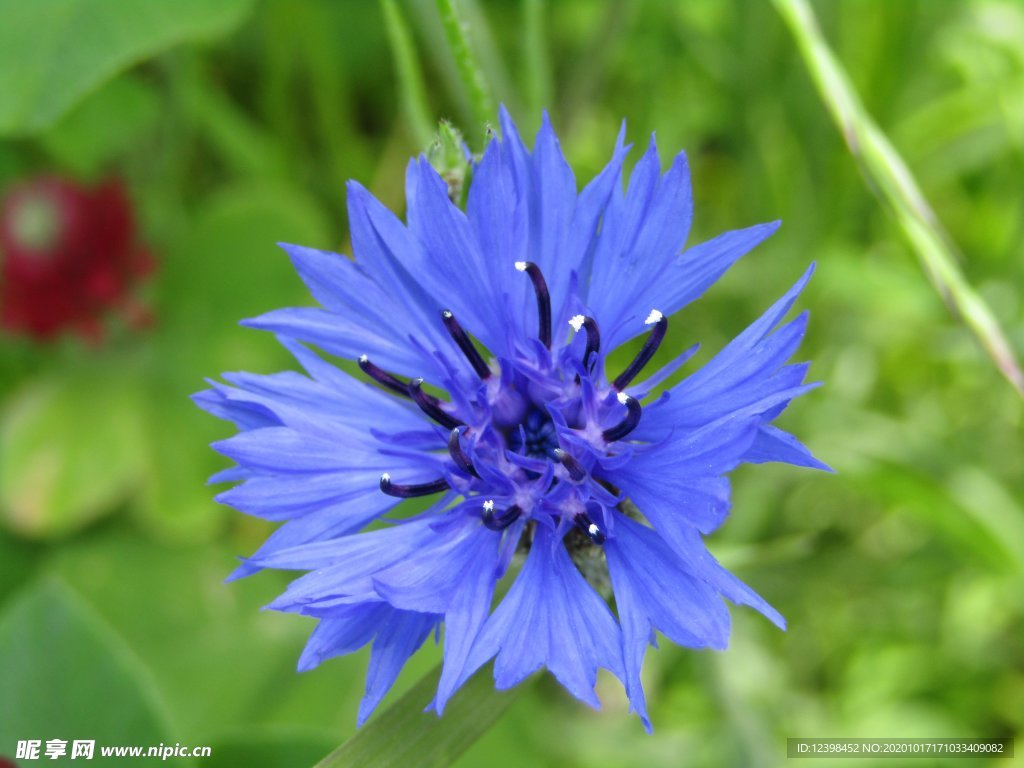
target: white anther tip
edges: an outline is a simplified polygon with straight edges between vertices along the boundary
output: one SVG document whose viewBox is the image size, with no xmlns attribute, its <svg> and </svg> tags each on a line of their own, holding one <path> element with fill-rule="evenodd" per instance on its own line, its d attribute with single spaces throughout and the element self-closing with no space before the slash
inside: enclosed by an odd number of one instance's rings
<svg viewBox="0 0 1024 768">
<path fill-rule="evenodd" d="M 645 325 L 651 325 L 659 323 L 663 318 L 663 313 L 656 309 L 652 309 L 645 321 Z"/>
<path fill-rule="evenodd" d="M 364 354 L 363 354 L 359 356 L 358 361 L 361 363 L 365 363 L 369 361 L 368 355 Z"/>
<path fill-rule="evenodd" d="M 581 314 L 577 314 L 571 318 L 568 322 L 571 327 L 578 333 L 581 329 L 585 321 L 585 316 Z"/>
<path fill-rule="evenodd" d="M 629 395 L 624 392 L 617 392 L 617 398 L 619 403 L 625 405 L 632 399 Z"/>
<path fill-rule="evenodd" d="M 483 510 L 486 512 L 492 512 L 494 509 L 494 500 L 487 500 L 483 502 Z"/>
<path fill-rule="evenodd" d="M 386 472 L 382 473 L 381 478 L 380 477 L 381 482 L 389 482 L 391 481 L 391 477 L 389 473 Z"/>
<path fill-rule="evenodd" d="M 453 317 L 453 313 L 449 310 L 445 309 L 447 310 L 443 310 L 441 314 L 444 319 L 449 319 Z"/>
<path fill-rule="evenodd" d="M 600 533 L 600 529 L 595 523 L 591 523 L 588 527 L 588 532 L 591 536 L 595 536 Z"/>
<path fill-rule="evenodd" d="M 514 264 L 516 270 L 524 273 L 527 269 L 528 265 L 526 261 L 516 261 Z"/>
</svg>

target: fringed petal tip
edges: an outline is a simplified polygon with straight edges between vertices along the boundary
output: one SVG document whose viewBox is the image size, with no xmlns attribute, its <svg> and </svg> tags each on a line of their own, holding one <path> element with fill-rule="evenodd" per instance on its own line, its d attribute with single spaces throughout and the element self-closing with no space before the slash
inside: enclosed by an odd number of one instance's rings
<svg viewBox="0 0 1024 768">
<path fill-rule="evenodd" d="M 261 571 L 263 567 L 255 564 L 248 559 L 239 555 L 237 559 L 242 563 L 224 579 L 224 583 L 230 583 L 245 578 Z"/>
</svg>

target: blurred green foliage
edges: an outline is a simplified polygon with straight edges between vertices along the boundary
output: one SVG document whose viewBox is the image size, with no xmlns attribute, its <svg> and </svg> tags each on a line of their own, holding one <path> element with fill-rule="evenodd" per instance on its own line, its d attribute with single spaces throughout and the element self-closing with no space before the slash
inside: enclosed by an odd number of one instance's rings
<svg viewBox="0 0 1024 768">
<path fill-rule="evenodd" d="M 355 177 L 400 211 L 405 160 L 424 146 L 415 110 L 452 119 L 473 141 L 483 130 L 433 3 L 304 0 L 216 3 L 99 3 L 0 3 L 0 185 L 47 170 L 91 181 L 113 172 L 127 180 L 160 268 L 149 289 L 158 324 L 144 333 L 115 327 L 101 349 L 68 340 L 44 348 L 4 336 L 0 369 L 0 755 L 22 738 L 75 738 L 75 727 L 106 743 L 210 744 L 214 755 L 194 765 L 271 767 L 309 765 L 353 733 L 365 653 L 296 676 L 294 666 L 312 621 L 259 611 L 287 582 L 282 574 L 265 574 L 228 586 L 221 579 L 269 533 L 267 525 L 214 505 L 204 478 L 224 465 L 205 444 L 230 433 L 186 399 L 220 370 L 274 371 L 294 365 L 270 337 L 236 327 L 240 318 L 310 300 L 275 241 L 347 250 L 343 182 Z M 690 154 L 696 200 L 694 243 L 722 230 L 780 217 L 786 225 L 675 322 L 663 358 L 699 340 L 706 356 L 751 321 L 815 259 L 820 269 L 801 302 L 814 315 L 803 352 L 826 387 L 795 404 L 783 422 L 840 472 L 831 476 L 769 465 L 736 472 L 734 514 L 710 548 L 786 614 L 791 628 L 783 635 L 747 610 L 735 610 L 732 646 L 723 654 L 666 648 L 650 654 L 645 673 L 656 735 L 647 738 L 614 680 L 599 682 L 604 711 L 591 712 L 545 678 L 516 700 L 506 716 L 458 761 L 459 766 L 765 766 L 783 763 L 786 736 L 1020 736 L 1024 723 L 1024 494 L 1020 400 L 929 285 L 894 222 L 885 215 L 838 135 L 783 21 L 769 4 L 742 2 L 464 2 L 468 46 L 493 92 L 530 134 L 546 105 L 581 182 L 605 163 L 623 117 L 636 145 L 655 130 L 665 160 L 680 147 Z M 960 267 L 1006 331 L 1012 348 L 1024 349 L 1024 5 L 1009 0 L 813 3 L 827 38 L 869 112 L 902 156 L 963 256 Z M 430 646 L 411 662 L 390 700 L 415 683 L 440 657 Z M 422 105 L 409 108 L 409 76 L 422 79 Z M 388 46 L 405 34 L 404 54 Z"/>
</svg>

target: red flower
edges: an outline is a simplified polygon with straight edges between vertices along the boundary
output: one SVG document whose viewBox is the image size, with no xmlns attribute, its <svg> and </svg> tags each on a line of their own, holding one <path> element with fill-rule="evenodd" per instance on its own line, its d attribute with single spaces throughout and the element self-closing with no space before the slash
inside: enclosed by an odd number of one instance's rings
<svg viewBox="0 0 1024 768">
<path fill-rule="evenodd" d="M 149 313 L 130 293 L 142 278 L 151 271 L 155 263 L 147 250 L 137 242 L 133 210 L 121 184 L 113 179 L 91 189 L 58 177 L 36 177 L 10 189 L 0 206 L 0 325 L 12 332 L 46 341 L 68 330 L 96 342 L 102 337 L 102 319 L 111 312 L 121 312 L 134 327 L 149 322 Z"/>
</svg>

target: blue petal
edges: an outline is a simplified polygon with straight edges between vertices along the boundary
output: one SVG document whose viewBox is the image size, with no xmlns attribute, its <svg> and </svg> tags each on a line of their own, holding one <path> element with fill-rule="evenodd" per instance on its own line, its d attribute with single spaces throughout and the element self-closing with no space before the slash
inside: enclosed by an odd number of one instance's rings
<svg viewBox="0 0 1024 768">
<path fill-rule="evenodd" d="M 513 174 L 517 191 L 526 203 L 528 237 L 526 249 L 530 259 L 540 267 L 547 283 L 554 312 L 558 313 L 567 305 L 573 273 L 579 269 L 584 254 L 572 247 L 573 229 L 577 203 L 577 193 L 574 175 L 563 154 L 547 113 L 543 115 L 541 127 L 536 138 L 532 155 L 528 154 L 507 111 L 502 107 L 499 113 L 503 136 L 503 150 L 507 147 L 506 162 Z"/>
<path fill-rule="evenodd" d="M 289 520 L 269 536 L 266 540 L 247 561 L 243 563 L 228 577 L 229 581 L 248 576 L 263 569 L 255 563 L 268 558 L 271 554 L 315 541 L 328 541 L 359 530 L 369 523 L 390 511 L 400 500 L 381 493 L 375 486 L 342 502 L 316 508 L 312 511 Z"/>
<path fill-rule="evenodd" d="M 459 589 L 465 576 L 480 567 L 495 572 L 497 561 L 497 546 L 501 535 L 484 527 L 479 518 L 457 513 L 459 518 L 457 525 L 438 533 L 434 539 L 395 565 L 376 574 L 374 578 L 375 592 L 397 608 L 442 613 L 448 609 L 454 595 Z"/>
<path fill-rule="evenodd" d="M 511 688 L 541 666 L 546 666 L 571 694 L 595 708 L 601 705 L 594 692 L 598 667 L 605 667 L 624 680 L 620 629 L 605 602 L 583 578 L 571 561 L 561 541 L 544 526 L 538 526 L 531 550 L 519 575 L 504 599 L 488 620 L 478 638 L 463 675 L 463 680 L 496 654 L 494 669 L 496 685 L 499 689 Z"/>
<path fill-rule="evenodd" d="M 530 184 L 530 158 L 518 131 L 505 106 L 502 103 L 499 107 L 499 120 L 502 136 L 502 148 L 507 149 L 509 167 L 512 169 L 516 184 L 525 196 Z"/>
<path fill-rule="evenodd" d="M 775 232 L 781 224 L 776 221 L 725 233 L 683 252 L 653 286 L 648 301 L 667 316 L 673 314 L 699 297 L 739 259 Z"/>
<path fill-rule="evenodd" d="M 407 401 L 391 396 L 380 389 L 363 383 L 339 371 L 337 379 L 326 385 L 294 372 L 284 372 L 265 376 L 243 373 L 225 374 L 224 378 L 235 387 L 213 384 L 223 397 L 233 402 L 250 404 L 272 415 L 275 422 L 338 442 L 343 438 L 353 439 L 353 432 L 362 435 L 360 442 L 371 444 L 364 436 L 375 428 L 385 424 L 397 431 L 414 431 L 428 424 L 426 417 Z"/>
<path fill-rule="evenodd" d="M 707 647 L 722 649 L 727 645 L 730 624 L 728 613 L 718 595 L 703 580 L 701 574 L 687 574 L 678 558 L 655 532 L 622 515 L 616 521 L 615 535 L 606 542 L 605 549 L 623 635 L 627 691 L 632 705 L 650 732 L 640 675 L 642 662 L 654 628 L 659 630 L 679 645 L 696 648 Z"/>
<path fill-rule="evenodd" d="M 729 373 L 732 366 L 742 364 L 763 341 L 787 313 L 813 274 L 814 268 L 813 263 L 800 279 L 775 304 L 724 348 L 714 359 L 704 366 L 690 378 L 694 380 L 689 386 L 693 386 L 697 383 L 708 384 L 720 380 L 724 377 L 728 380 L 732 379 Z"/>
<path fill-rule="evenodd" d="M 625 158 L 632 146 L 624 144 L 625 126 L 623 122 L 611 160 L 605 167 L 579 194 L 570 229 L 570 239 L 566 254 L 569 264 L 577 264 L 580 284 L 586 286 L 591 284 L 594 253 L 600 240 L 599 233 L 603 228 L 602 219 L 616 190 L 621 188 L 622 170 Z M 570 308 L 566 307 L 556 314 L 559 323 L 567 322 Z"/>
<path fill-rule="evenodd" d="M 608 480 L 622 489 L 637 505 L 640 510 L 658 527 L 655 516 L 678 520 L 678 524 L 693 525 L 706 532 L 713 530 L 721 524 L 728 509 L 728 485 L 721 475 L 735 467 L 753 441 L 758 425 L 757 416 L 740 414 L 721 419 L 696 431 L 683 432 L 645 450 L 637 450 L 632 460 L 621 468 L 606 470 Z"/>
<path fill-rule="evenodd" d="M 806 366 L 785 366 L 785 361 L 791 357 L 803 336 L 806 325 L 806 313 L 765 339 L 744 355 L 734 359 L 732 365 L 722 369 L 718 377 L 710 378 L 703 375 L 706 366 L 670 389 L 671 397 L 652 407 L 652 418 L 637 436 L 646 439 L 659 439 L 664 429 L 698 426 L 765 399 L 777 392 L 791 389 L 800 385 L 806 372 Z"/>
<path fill-rule="evenodd" d="M 250 472 L 244 468 L 235 466 L 217 472 L 208 479 L 207 484 L 211 485 L 228 482 L 239 482 L 247 479 L 252 476 Z"/>
<path fill-rule="evenodd" d="M 297 475 L 285 476 L 259 476 L 250 478 L 241 485 L 217 495 L 216 500 L 248 514 L 270 520 L 281 521 L 319 509 L 326 505 L 341 503 L 373 486 L 364 473 L 331 473 L 309 477 Z"/>
<path fill-rule="evenodd" d="M 781 629 L 785 630 L 786 626 L 785 618 L 748 586 L 719 564 L 715 558 L 708 552 L 698 531 L 691 526 L 675 525 L 658 529 L 661 535 L 686 564 L 686 568 L 689 572 L 698 574 L 725 597 L 734 603 L 751 607 L 758 611 Z"/>
<path fill-rule="evenodd" d="M 309 671 L 327 659 L 353 652 L 371 641 L 381 625 L 392 611 L 385 603 L 352 605 L 341 609 L 333 617 L 321 619 L 309 638 L 298 663 L 298 671 Z"/>
<path fill-rule="evenodd" d="M 681 152 L 663 178 L 653 136 L 649 148 L 633 172 L 625 198 L 614 198 L 607 212 L 595 254 L 591 281 L 587 295 L 587 304 L 600 319 L 603 342 L 610 350 L 644 330 L 643 320 L 652 308 L 670 313 L 659 297 L 665 290 L 658 284 L 665 280 L 665 271 L 675 266 L 689 233 L 693 206 L 686 155 Z"/>
<path fill-rule="evenodd" d="M 497 313 L 508 330 L 506 336 L 525 338 L 536 323 L 531 305 L 533 294 L 528 280 L 514 270 L 515 262 L 529 260 L 527 229 L 527 199 L 516 187 L 511 155 L 508 148 L 495 139 L 490 142 L 474 171 L 467 204 L 467 215 L 482 254 L 482 266 L 487 275 L 489 295 L 492 300 L 505 296 L 492 310 Z M 491 352 L 500 356 L 508 353 L 512 347 L 508 341 L 502 340 Z"/>
<path fill-rule="evenodd" d="M 405 363 L 388 363 L 385 367 L 408 376 L 422 376 L 431 380 L 444 377 L 448 374 L 432 353 L 438 351 L 450 357 L 458 351 L 440 323 L 440 312 L 447 308 L 458 311 L 459 306 L 447 306 L 452 299 L 452 284 L 437 280 L 435 264 L 430 260 L 416 237 L 385 207 L 362 186 L 354 182 L 348 182 L 348 205 L 353 248 L 359 262 L 393 297 L 400 309 L 382 324 L 407 355 Z"/>
<path fill-rule="evenodd" d="M 492 301 L 496 298 L 482 252 L 466 215 L 448 198 L 448 187 L 424 157 L 409 164 L 406 187 L 409 228 L 421 245 L 427 261 L 422 271 L 416 273 L 418 279 L 434 294 L 438 313 L 443 309 L 450 309 L 465 327 L 493 351 L 504 352 L 506 336 L 501 316 L 493 312 Z M 439 323 L 439 315 L 435 315 L 434 323 Z M 510 261 L 508 269 L 514 268 Z"/>
<path fill-rule="evenodd" d="M 244 430 L 278 425 L 282 422 L 271 412 L 259 405 L 233 401 L 228 398 L 219 385 L 211 382 L 214 386 L 210 389 L 192 395 L 193 402 L 202 409 L 221 419 L 232 422 L 240 429 Z"/>
<path fill-rule="evenodd" d="M 700 344 L 695 344 L 677 356 L 671 361 L 646 379 L 630 386 L 624 392 L 635 398 L 641 400 L 647 397 L 656 387 L 662 383 L 693 357 L 700 348 Z"/>
<path fill-rule="evenodd" d="M 325 473 L 347 469 L 367 454 L 365 450 L 352 451 L 352 445 L 344 445 L 286 427 L 270 427 L 245 431 L 225 440 L 213 443 L 213 448 L 248 469 L 276 473 Z M 364 440 L 367 444 L 373 441 Z"/>
<path fill-rule="evenodd" d="M 391 326 L 378 326 L 378 332 L 367 331 L 362 324 L 348 317 L 317 308 L 291 308 L 271 311 L 255 318 L 243 321 L 242 325 L 309 342 L 332 354 L 349 359 L 355 359 L 364 354 L 370 356 L 381 367 L 410 376 L 421 375 L 428 363 L 425 359 L 413 354 L 411 345 L 404 343 L 402 336 L 391 331 Z"/>
<path fill-rule="evenodd" d="M 551 293 L 553 307 L 561 306 L 568 294 L 570 274 L 578 265 L 567 261 L 570 227 L 573 220 L 577 198 L 576 184 L 573 172 L 563 155 L 558 138 L 545 111 L 535 142 L 531 158 L 533 187 L 530 196 L 530 251 L 534 260 L 543 271 Z"/>
<path fill-rule="evenodd" d="M 828 465 L 815 458 L 805 446 L 791 434 L 769 425 L 763 425 L 759 429 L 755 440 L 744 456 L 744 461 L 752 463 L 780 462 L 827 471 L 833 471 Z"/>
<path fill-rule="evenodd" d="M 250 514 L 272 520 L 281 520 L 311 511 L 330 503 L 344 501 L 378 486 L 380 477 L 385 472 L 392 472 L 404 482 L 415 483 L 434 481 L 442 472 L 440 457 L 428 454 L 418 455 L 384 454 L 379 452 L 356 450 L 351 445 L 338 450 L 347 452 L 347 466 L 337 470 L 318 472 L 289 472 L 254 475 L 241 485 L 219 494 L 215 500 Z M 226 444 L 233 444 L 231 452 L 252 462 L 280 460 L 283 464 L 288 459 L 272 456 L 256 459 L 259 449 L 249 445 L 243 453 L 239 438 L 264 431 L 241 433 L 231 440 L 216 444 L 221 448 Z"/>
<path fill-rule="evenodd" d="M 288 254 L 298 273 L 316 300 L 326 309 L 332 312 L 346 315 L 362 325 L 371 334 L 382 326 L 379 321 L 403 312 L 404 308 L 395 300 L 395 296 L 376 283 L 356 262 L 338 254 L 313 248 L 285 243 L 278 244 Z"/>
<path fill-rule="evenodd" d="M 770 333 L 790 308 L 812 273 L 813 265 L 800 280 L 760 318 L 732 341 L 708 363 L 669 390 L 669 396 L 644 409 L 644 417 L 634 433 L 636 439 L 654 441 L 663 439 L 674 429 L 696 427 L 740 410 L 748 410 L 755 404 L 762 404 L 761 421 L 766 422 L 776 417 L 792 399 L 810 387 L 800 388 L 808 366 L 785 364 L 798 347 L 806 329 L 807 315 L 803 313 L 791 322 Z"/>
<path fill-rule="evenodd" d="M 252 559 L 258 565 L 282 569 L 319 569 L 291 583 L 289 591 L 311 591 L 314 584 L 331 584 L 331 594 L 354 593 L 343 586 L 347 580 L 365 581 L 375 574 L 408 557 L 436 537 L 428 519 L 419 519 L 382 529 L 346 536 L 332 540 L 320 541 L 280 550 Z"/>
<path fill-rule="evenodd" d="M 439 622 L 440 617 L 435 615 L 395 610 L 383 624 L 373 644 L 367 676 L 366 693 L 359 706 L 358 725 L 362 726 L 392 686 L 408 658 L 420 647 Z"/>
</svg>

